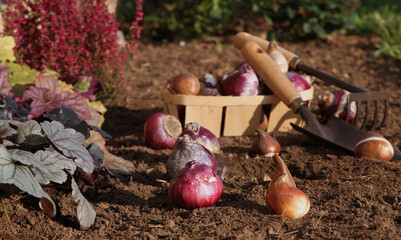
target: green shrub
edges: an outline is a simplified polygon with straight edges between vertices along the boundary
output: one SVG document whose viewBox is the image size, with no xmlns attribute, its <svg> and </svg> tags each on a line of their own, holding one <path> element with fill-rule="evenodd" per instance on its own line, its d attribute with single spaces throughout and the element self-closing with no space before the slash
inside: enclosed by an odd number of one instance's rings
<svg viewBox="0 0 401 240">
<path fill-rule="evenodd" d="M 363 7 L 358 11 L 358 15 L 356 19 L 356 33 L 363 35 L 373 35 L 380 36 L 382 41 L 381 44 L 376 45 L 377 49 L 374 53 L 374 55 L 383 54 L 392 58 L 401 60 L 401 14 L 400 16 L 401 8 L 401 3 L 397 1 L 387 0 L 379 4 L 375 1 L 366 1 Z"/>
<path fill-rule="evenodd" d="M 270 38 L 289 39 L 294 39 L 316 37 L 324 37 L 327 33 L 345 31 L 355 27 L 355 9 L 359 2 L 358 0 L 264 0 L 252 0 L 248 1 L 234 0 L 196 0 L 192 1 L 176 0 L 150 0 L 144 2 L 144 26 L 143 37 L 155 40 L 165 40 L 191 39 L 211 36 L 215 36 L 235 33 L 239 30 L 269 32 Z M 132 21 L 130 14 L 134 5 L 128 0 L 120 0 L 117 14 L 122 27 Z"/>
</svg>

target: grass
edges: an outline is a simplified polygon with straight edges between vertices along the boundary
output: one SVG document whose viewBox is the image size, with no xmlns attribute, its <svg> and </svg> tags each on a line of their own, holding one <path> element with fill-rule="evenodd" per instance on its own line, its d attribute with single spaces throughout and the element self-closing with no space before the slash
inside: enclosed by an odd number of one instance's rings
<svg viewBox="0 0 401 240">
<path fill-rule="evenodd" d="M 10 217 L 9 217 L 7 209 L 4 202 L 4 199 L 2 199 L 2 202 L 6 217 L 7 217 L 9 223 L 11 223 Z"/>
<path fill-rule="evenodd" d="M 401 60 L 401 2 L 397 0 L 385 0 L 381 1 L 365 0 L 358 10 L 358 15 L 356 19 L 356 27 L 359 34 L 366 35 L 376 35 L 382 38 L 382 43 L 376 45 L 377 50 L 373 54 L 378 55 L 382 54 L 391 57 L 391 58 Z"/>
</svg>

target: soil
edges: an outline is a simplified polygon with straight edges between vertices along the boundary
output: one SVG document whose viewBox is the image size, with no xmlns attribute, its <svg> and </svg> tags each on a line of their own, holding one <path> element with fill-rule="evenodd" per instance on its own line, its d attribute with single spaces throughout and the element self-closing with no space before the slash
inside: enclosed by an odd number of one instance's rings
<svg viewBox="0 0 401 240">
<path fill-rule="evenodd" d="M 142 44 L 135 60 L 130 63 L 130 75 L 133 81 L 125 101 L 117 106 L 108 108 L 104 129 L 114 137 L 106 142 L 111 152 L 134 163 L 137 171 L 131 176 L 121 176 L 121 182 L 113 187 L 95 191 L 91 188 L 83 188 L 84 193 L 96 210 L 97 215 L 95 223 L 87 232 L 80 230 L 75 212 L 76 207 L 68 190 L 45 188 L 58 205 L 58 215 L 51 220 L 39 209 L 37 199 L 24 194 L 7 195 L 1 192 L 2 204 L 0 211 L 0 239 L 7 239 L 310 239 L 401 239 L 401 161 L 384 162 L 355 157 L 341 149 L 311 139 L 295 131 L 270 133 L 281 143 L 282 150 L 280 154 L 288 166 L 298 187 L 310 197 L 311 207 L 308 215 L 299 219 L 289 219 L 269 212 L 265 204 L 265 194 L 269 182 L 262 180 L 265 174 L 272 175 L 275 168 L 271 159 L 253 154 L 249 148 L 254 136 L 230 137 L 221 137 L 222 152 L 231 159 L 231 166 L 224 180 L 224 192 L 214 207 L 191 210 L 179 208 L 172 203 L 168 195 L 169 178 L 166 173 L 165 163 L 171 150 L 154 150 L 146 146 L 143 133 L 144 124 L 148 116 L 162 110 L 161 90 L 166 80 L 182 72 L 191 72 L 197 75 L 230 71 L 243 60 L 239 52 L 229 42 L 217 47 L 214 43 L 187 43 L 183 45 L 170 43 L 161 45 Z M 390 107 L 386 124 L 378 131 L 397 147 L 401 146 L 401 99 L 401 74 L 398 63 L 381 57 L 371 57 L 375 45 L 381 40 L 374 38 L 350 36 L 333 36 L 325 40 L 313 40 L 295 43 L 282 43 L 283 46 L 295 52 L 312 66 L 340 77 L 361 87 L 378 91 L 387 91 L 390 95 Z M 315 96 L 333 87 L 316 80 L 313 85 L 315 89 Z M 312 108 L 316 108 L 316 98 L 312 103 Z"/>
</svg>

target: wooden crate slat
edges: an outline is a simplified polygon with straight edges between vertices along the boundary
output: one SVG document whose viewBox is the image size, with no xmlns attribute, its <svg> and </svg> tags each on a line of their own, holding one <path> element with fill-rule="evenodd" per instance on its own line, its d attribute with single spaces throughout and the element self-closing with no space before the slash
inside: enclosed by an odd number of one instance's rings
<svg viewBox="0 0 401 240">
<path fill-rule="evenodd" d="M 185 106 L 185 120 L 184 124 L 195 121 L 211 131 L 217 136 L 231 136 L 252 135 L 259 124 L 262 105 L 267 104 L 272 104 L 272 109 L 269 116 L 268 132 L 277 131 L 288 131 L 292 129 L 290 122 L 299 125 L 303 124 L 301 117 L 294 113 L 273 95 L 262 95 L 246 97 L 238 96 L 190 96 L 173 94 L 166 89 L 162 91 L 163 101 L 163 111 L 178 117 L 178 110 L 177 105 L 181 105 Z M 314 88 L 299 93 L 305 101 L 313 99 Z M 226 110 L 225 115 L 225 119 L 222 119 L 224 107 Z M 222 121 L 224 121 L 224 130 L 221 129 Z"/>
<path fill-rule="evenodd" d="M 253 135 L 260 122 L 260 118 L 262 106 L 260 105 L 252 105 L 250 106 L 228 106 L 226 109 L 224 126 L 223 135 L 226 136 L 236 136 L 249 135 Z"/>
<path fill-rule="evenodd" d="M 204 106 L 186 106 L 185 119 L 185 123 L 193 122 L 197 122 L 218 137 L 220 136 L 222 119 L 222 107 Z"/>
</svg>

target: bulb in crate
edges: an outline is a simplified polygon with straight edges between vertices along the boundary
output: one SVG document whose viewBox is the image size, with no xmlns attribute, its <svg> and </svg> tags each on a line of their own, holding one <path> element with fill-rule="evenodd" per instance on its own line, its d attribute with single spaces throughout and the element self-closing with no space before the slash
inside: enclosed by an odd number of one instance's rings
<svg viewBox="0 0 401 240">
<path fill-rule="evenodd" d="M 338 90 L 328 91 L 323 94 L 318 96 L 318 101 L 319 113 L 323 122 L 325 122 L 332 116 L 341 119 L 345 120 L 347 112 L 348 95 L 350 94 L 349 92 L 341 89 L 342 90 Z M 355 102 L 352 102 L 350 106 L 350 111 L 348 122 L 353 123 L 355 119 L 357 108 Z"/>
</svg>

